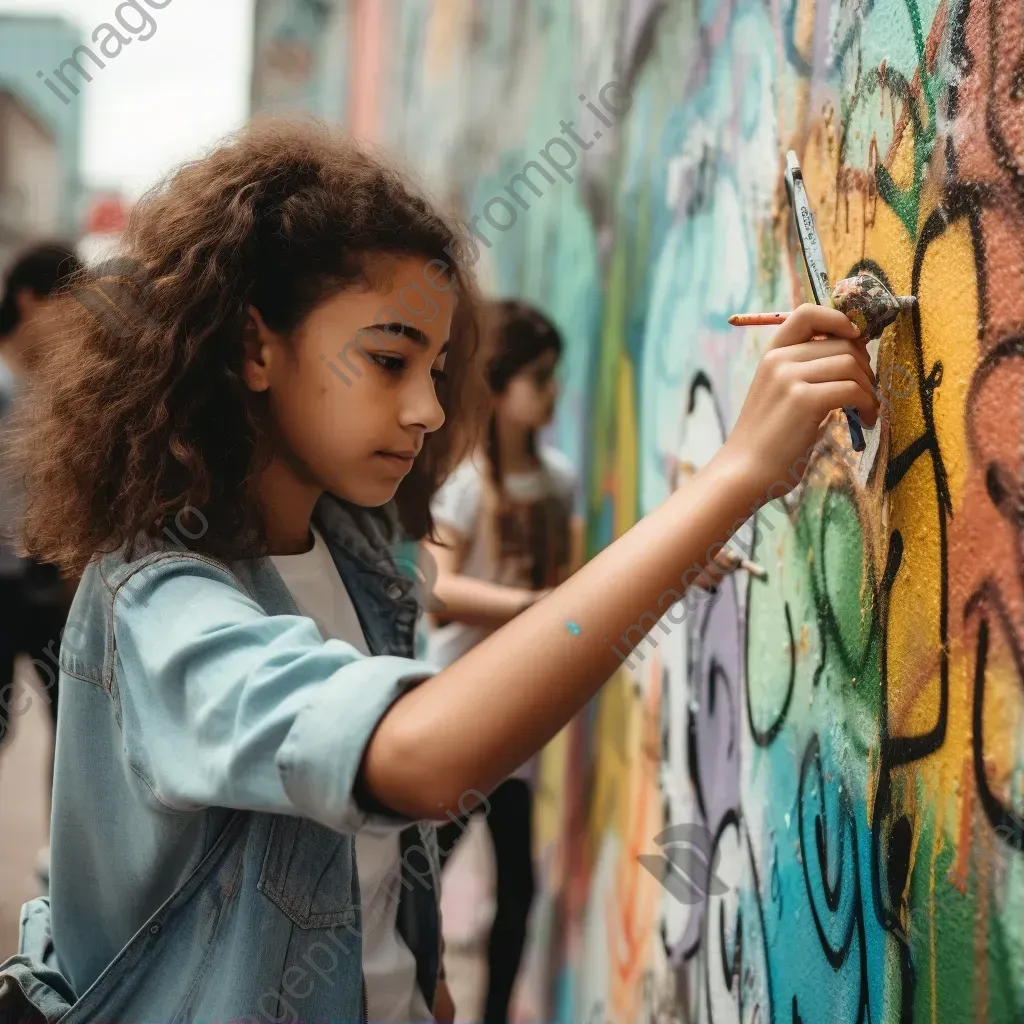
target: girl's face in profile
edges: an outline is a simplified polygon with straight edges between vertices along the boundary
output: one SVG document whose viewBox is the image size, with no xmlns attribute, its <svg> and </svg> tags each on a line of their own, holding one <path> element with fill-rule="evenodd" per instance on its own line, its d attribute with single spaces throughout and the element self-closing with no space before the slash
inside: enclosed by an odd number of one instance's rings
<svg viewBox="0 0 1024 1024">
<path fill-rule="evenodd" d="M 553 349 L 549 349 L 524 366 L 510 380 L 504 391 L 495 397 L 496 414 L 504 421 L 527 430 L 540 429 L 552 420 L 558 393 L 556 374 L 559 354 Z"/>
<path fill-rule="evenodd" d="M 255 312 L 256 330 L 247 352 L 246 383 L 255 391 L 268 391 L 278 456 L 295 476 L 312 489 L 327 491 L 361 506 L 376 507 L 391 500 L 428 435 L 445 422 L 437 391 L 443 383 L 446 351 L 454 308 L 453 290 L 439 290 L 450 281 L 436 276 L 436 265 L 425 272 L 427 258 L 382 259 L 374 276 L 382 284 L 374 290 L 349 290 L 335 295 L 317 306 L 289 339 L 270 331 Z"/>
</svg>

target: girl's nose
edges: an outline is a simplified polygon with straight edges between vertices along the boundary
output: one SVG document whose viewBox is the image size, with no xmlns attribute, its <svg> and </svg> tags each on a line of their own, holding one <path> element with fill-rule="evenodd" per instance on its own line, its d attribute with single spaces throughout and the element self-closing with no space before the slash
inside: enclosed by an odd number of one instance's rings
<svg viewBox="0 0 1024 1024">
<path fill-rule="evenodd" d="M 419 381 L 411 385 L 405 397 L 402 419 L 404 426 L 420 426 L 428 433 L 436 431 L 442 426 L 445 420 L 445 414 L 437 395 L 433 377 L 428 377 L 425 384 Z"/>
</svg>

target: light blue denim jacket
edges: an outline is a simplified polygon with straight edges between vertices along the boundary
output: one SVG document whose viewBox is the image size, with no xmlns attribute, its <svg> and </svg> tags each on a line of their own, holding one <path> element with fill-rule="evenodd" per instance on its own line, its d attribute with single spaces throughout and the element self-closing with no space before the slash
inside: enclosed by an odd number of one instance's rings
<svg viewBox="0 0 1024 1024">
<path fill-rule="evenodd" d="M 352 835 L 369 817 L 353 798 L 353 786 L 369 736 L 394 700 L 431 671 L 411 656 L 418 610 L 413 582 L 394 562 L 394 517 L 324 497 L 314 515 L 357 610 L 372 658 L 337 640 L 322 641 L 313 621 L 300 616 L 280 577 L 267 558 L 226 565 L 182 549 L 152 550 L 129 561 L 117 553 L 90 565 L 79 588 L 60 647 L 60 710 L 54 783 L 50 900 L 34 900 L 23 909 L 20 954 L 0 967 L 0 991 L 18 988 L 43 1020 L 65 1024 L 266 1021 L 346 1022 L 363 1020 L 360 904 Z M 431 1006 L 440 965 L 437 844 L 433 826 L 419 823 L 404 830 L 399 928 L 417 959 L 419 985 Z"/>
</svg>

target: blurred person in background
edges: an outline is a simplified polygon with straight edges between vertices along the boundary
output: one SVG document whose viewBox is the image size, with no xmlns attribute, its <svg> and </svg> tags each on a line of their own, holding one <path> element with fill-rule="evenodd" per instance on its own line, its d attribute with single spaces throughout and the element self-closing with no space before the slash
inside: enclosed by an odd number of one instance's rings
<svg viewBox="0 0 1024 1024">
<path fill-rule="evenodd" d="M 555 326 L 536 309 L 519 301 L 496 301 L 485 309 L 487 341 L 490 347 L 487 375 L 494 403 L 485 444 L 458 466 L 436 495 L 432 507 L 439 543 L 425 543 L 426 554 L 436 562 L 434 593 L 438 607 L 428 639 L 427 661 L 447 666 L 566 579 L 571 569 L 572 508 L 577 475 L 565 455 L 539 442 L 537 433 L 552 420 L 557 396 L 556 369 L 564 344 Z M 483 1020 L 488 1023 L 508 1021 L 512 992 L 524 949 L 528 916 L 534 893 L 532 854 L 532 805 L 536 756 L 490 793 L 487 820 L 496 860 L 496 911 L 488 945 L 489 982 Z M 442 859 L 449 857 L 466 824 L 454 822 L 438 830 Z"/>
<path fill-rule="evenodd" d="M 56 332 L 51 299 L 81 267 L 73 250 L 60 244 L 41 244 L 23 253 L 5 274 L 0 305 L 0 749 L 16 728 L 13 720 L 29 708 L 27 695 L 16 701 L 14 679 L 15 659 L 20 653 L 29 656 L 37 675 L 55 727 L 58 703 L 58 651 L 71 600 L 71 589 L 55 566 L 20 556 L 19 538 L 23 497 L 18 477 L 5 462 L 15 408 L 23 398 L 25 387 Z M 44 891 L 49 879 L 49 849 L 40 852 L 37 871 Z"/>
</svg>

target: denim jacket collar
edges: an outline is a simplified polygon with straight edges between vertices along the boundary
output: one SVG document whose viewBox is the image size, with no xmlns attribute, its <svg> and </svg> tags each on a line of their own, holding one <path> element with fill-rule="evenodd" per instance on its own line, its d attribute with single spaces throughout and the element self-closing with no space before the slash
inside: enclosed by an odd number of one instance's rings
<svg viewBox="0 0 1024 1024">
<path fill-rule="evenodd" d="M 369 648 L 373 654 L 390 654 L 412 657 L 418 606 L 415 593 L 415 581 L 402 573 L 396 562 L 396 550 L 402 536 L 393 505 L 385 506 L 381 509 L 366 509 L 351 505 L 331 495 L 323 495 L 314 511 L 314 522 L 320 530 L 348 591 L 360 595 L 357 611 Z"/>
</svg>

